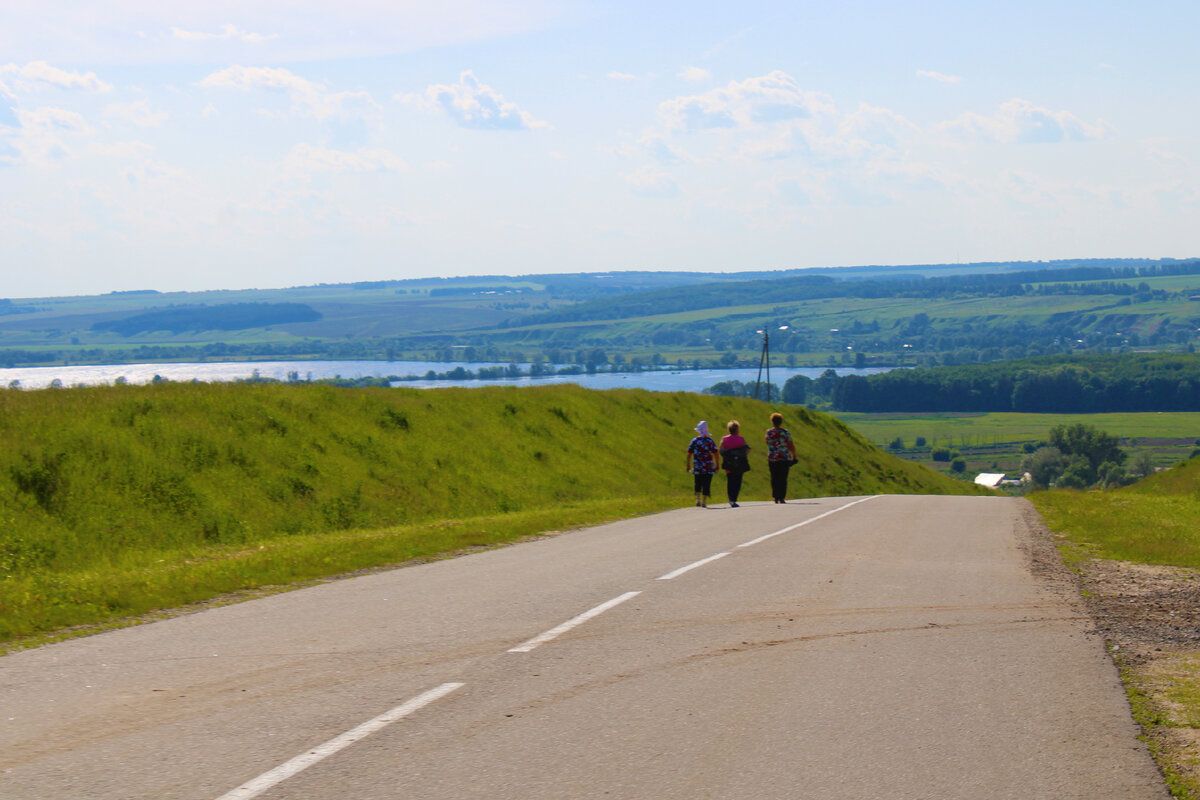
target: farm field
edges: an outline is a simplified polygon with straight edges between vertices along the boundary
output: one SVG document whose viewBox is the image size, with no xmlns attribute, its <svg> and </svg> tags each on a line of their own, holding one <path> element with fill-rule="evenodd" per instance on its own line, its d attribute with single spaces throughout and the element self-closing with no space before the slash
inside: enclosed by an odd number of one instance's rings
<svg viewBox="0 0 1200 800">
<path fill-rule="evenodd" d="M 1024 446 L 1044 440 L 1053 426 L 1080 423 L 1093 426 L 1119 438 L 1132 457 L 1142 452 L 1149 452 L 1154 467 L 1166 467 L 1188 458 L 1200 439 L 1200 419 L 1192 412 L 1105 413 L 1099 414 L 1034 414 L 1005 412 L 981 413 L 878 414 L 835 412 L 834 416 L 878 446 L 903 458 L 947 472 L 948 463 L 931 461 L 932 448 L 946 447 L 959 451 L 967 463 L 967 473 L 1004 472 L 1017 478 Z M 888 447 L 897 437 L 902 440 L 904 448 Z M 917 437 L 925 437 L 925 447 L 916 447 Z"/>
</svg>

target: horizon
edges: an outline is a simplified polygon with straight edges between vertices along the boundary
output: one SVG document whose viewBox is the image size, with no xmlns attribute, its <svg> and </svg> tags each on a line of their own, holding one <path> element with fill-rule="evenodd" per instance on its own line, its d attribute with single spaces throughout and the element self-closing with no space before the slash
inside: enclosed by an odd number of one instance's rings
<svg viewBox="0 0 1200 800">
<path fill-rule="evenodd" d="M 419 283 L 435 281 L 487 281 L 503 279 L 536 280 L 561 275 L 608 277 L 625 274 L 651 274 L 655 273 L 726 276 L 749 275 L 761 276 L 773 273 L 820 272 L 867 270 L 946 269 L 1029 264 L 1051 269 L 1060 262 L 1071 263 L 1082 261 L 1128 261 L 1158 263 L 1200 261 L 1200 256 L 1189 257 L 1135 258 L 1107 259 L 1103 258 L 1014 261 L 991 261 L 915 264 L 869 264 L 729 271 L 725 270 L 652 270 L 646 269 L 610 270 L 570 273 L 552 272 L 517 274 L 467 274 L 440 276 L 432 275 L 398 278 L 381 278 L 367 280 L 326 281 L 310 284 L 263 286 L 219 287 L 196 289 L 162 290 L 147 287 L 67 295 L 9 296 L 0 301 L 32 301 L 120 295 L 158 295 L 289 291 L 350 286 L 362 283 Z"/>
<path fill-rule="evenodd" d="M 64 0 L 52 14 L 32 7 L 0 8 L 0 236 L 6 244 L 3 297 L 29 299 L 152 290 L 164 293 L 268 289 L 369 281 L 647 271 L 718 273 L 1101 258 L 1183 259 L 1200 249 L 1200 111 L 1194 100 L 1200 69 L 1189 56 L 1200 5 L 1162 0 L 1135 9 L 1118 2 L 920 2 L 902 7 L 876 0 L 835 7 L 813 3 L 597 3 L 590 0 L 450 0 L 438 6 L 348 0 L 332 10 L 317 0 L 267 0 L 251 7 L 220 0 L 180 8 L 133 0 L 107 3 L 101 25 L 89 0 Z"/>
</svg>

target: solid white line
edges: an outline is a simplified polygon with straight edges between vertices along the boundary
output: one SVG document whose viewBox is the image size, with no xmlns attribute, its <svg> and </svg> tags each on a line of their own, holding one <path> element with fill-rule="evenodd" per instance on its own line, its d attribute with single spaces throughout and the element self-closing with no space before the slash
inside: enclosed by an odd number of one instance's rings
<svg viewBox="0 0 1200 800">
<path fill-rule="evenodd" d="M 729 555 L 729 552 L 722 552 L 680 568 L 659 577 L 657 580 L 670 580 L 693 569 Z"/>
<path fill-rule="evenodd" d="M 739 548 L 749 547 L 774 537 L 794 530 L 819 520 L 830 515 L 846 509 L 857 504 L 873 499 L 878 496 L 871 496 L 856 500 L 839 507 L 823 513 L 807 520 L 738 545 Z"/>
<path fill-rule="evenodd" d="M 285 780 L 356 742 L 462 687 L 464 683 L 445 683 L 410 700 L 401 705 L 354 728 L 301 755 L 294 758 L 223 795 L 216 800 L 250 800 Z"/>
<path fill-rule="evenodd" d="M 610 600 L 571 619 L 507 651 L 511 653 L 525 653 L 551 640 L 590 619 L 638 595 L 641 591 L 631 591 Z"/>
</svg>

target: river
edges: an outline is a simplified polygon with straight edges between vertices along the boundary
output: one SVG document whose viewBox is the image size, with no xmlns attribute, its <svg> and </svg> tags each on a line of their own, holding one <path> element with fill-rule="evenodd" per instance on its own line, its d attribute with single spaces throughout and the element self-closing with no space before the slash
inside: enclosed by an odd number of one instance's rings
<svg viewBox="0 0 1200 800">
<path fill-rule="evenodd" d="M 284 381 L 294 375 L 301 379 L 423 376 L 432 370 L 443 374 L 460 366 L 470 370 L 499 365 L 487 363 L 400 361 L 315 361 L 213 362 L 60 366 L 0 369 L 0 387 L 35 389 L 59 385 L 68 387 L 111 384 L 122 378 L 130 384 L 150 383 L 157 376 L 170 381 L 237 381 L 256 376 Z M 623 388 L 640 388 L 657 391 L 701 391 L 719 382 L 734 380 L 752 383 L 759 373 L 756 368 L 666 369 L 626 372 L 515 378 L 495 380 L 395 380 L 392 385 L 425 388 L 460 386 L 516 385 L 520 386 L 571 383 L 594 389 Z M 770 374 L 771 382 L 780 388 L 789 377 L 798 374 L 816 378 L 828 367 L 794 367 L 772 366 Z M 889 370 L 877 368 L 858 369 L 837 367 L 838 374 L 870 374 Z"/>
</svg>

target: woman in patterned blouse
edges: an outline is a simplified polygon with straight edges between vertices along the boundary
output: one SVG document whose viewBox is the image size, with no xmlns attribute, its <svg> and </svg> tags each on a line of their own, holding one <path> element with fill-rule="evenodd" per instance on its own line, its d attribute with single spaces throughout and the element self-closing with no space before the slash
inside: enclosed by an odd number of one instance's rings
<svg viewBox="0 0 1200 800">
<path fill-rule="evenodd" d="M 788 473 L 789 468 L 796 460 L 796 451 L 790 433 L 782 427 L 783 416 L 779 413 L 772 413 L 771 418 L 772 428 L 768 429 L 765 436 L 768 452 L 768 465 L 771 481 L 774 503 L 785 503 Z"/>
<path fill-rule="evenodd" d="M 720 465 L 720 455 L 716 444 L 709 433 L 706 421 L 701 420 L 695 428 L 698 435 L 690 441 L 687 451 L 687 471 L 694 474 L 694 489 L 697 506 L 706 507 L 711 491 L 712 478 Z"/>
</svg>

